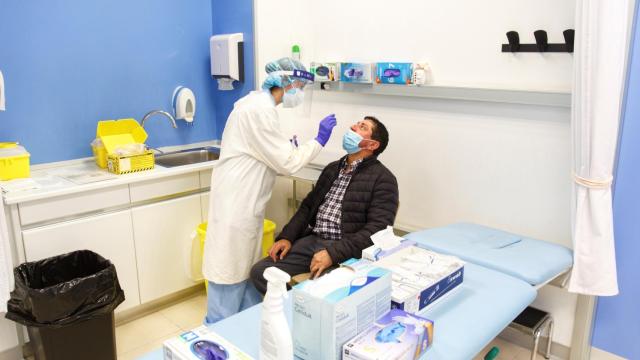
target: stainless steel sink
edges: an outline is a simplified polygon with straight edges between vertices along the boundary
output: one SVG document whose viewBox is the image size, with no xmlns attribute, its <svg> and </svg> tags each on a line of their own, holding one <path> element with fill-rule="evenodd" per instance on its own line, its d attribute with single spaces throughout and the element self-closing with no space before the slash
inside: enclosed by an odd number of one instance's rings
<svg viewBox="0 0 640 360">
<path fill-rule="evenodd" d="M 189 149 L 159 154 L 155 155 L 155 164 L 165 167 L 172 167 L 192 164 L 210 161 L 219 159 L 220 148 L 216 147 L 201 147 L 199 148 Z"/>
</svg>

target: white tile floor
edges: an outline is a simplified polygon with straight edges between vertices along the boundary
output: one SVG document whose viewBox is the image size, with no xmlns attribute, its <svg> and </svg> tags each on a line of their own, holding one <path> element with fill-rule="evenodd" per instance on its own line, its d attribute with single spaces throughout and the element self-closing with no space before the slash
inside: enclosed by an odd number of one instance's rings
<svg viewBox="0 0 640 360">
<path fill-rule="evenodd" d="M 120 326 L 116 327 L 116 341 L 119 360 L 130 360 L 135 359 L 144 354 L 160 348 L 165 340 L 172 337 L 201 325 L 206 312 L 206 296 L 203 294 L 188 299 L 182 302 Z"/>
<path fill-rule="evenodd" d="M 506 341 L 500 338 L 496 338 L 475 357 L 474 360 L 482 360 L 489 350 L 494 346 L 499 347 L 499 353 L 496 359 L 505 360 L 529 360 L 531 357 L 531 353 L 530 349 L 527 349 Z M 542 355 L 538 354 L 535 360 L 546 360 Z M 555 359 L 553 355 L 551 359 Z M 435 330 L 437 332 L 437 326 Z"/>
<path fill-rule="evenodd" d="M 201 324 L 206 311 L 206 295 L 202 294 L 177 304 L 141 318 L 117 327 L 116 332 L 117 347 L 119 360 L 132 360 L 147 353 L 160 348 L 165 340 L 188 330 L 195 328 Z M 497 338 L 474 359 L 482 360 L 484 356 L 493 346 L 497 346 L 500 351 L 497 359 L 506 360 L 530 360 L 530 351 L 499 338 Z M 537 360 L 544 360 L 542 356 L 538 354 Z"/>
</svg>

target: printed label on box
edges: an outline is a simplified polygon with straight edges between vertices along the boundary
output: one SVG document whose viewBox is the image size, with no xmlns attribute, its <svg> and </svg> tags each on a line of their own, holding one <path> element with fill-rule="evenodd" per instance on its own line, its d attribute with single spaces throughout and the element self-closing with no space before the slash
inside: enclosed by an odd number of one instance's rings
<svg viewBox="0 0 640 360">
<path fill-rule="evenodd" d="M 131 169 L 131 159 L 129 158 L 120 158 L 119 160 L 120 172 L 124 172 L 132 170 Z"/>
</svg>

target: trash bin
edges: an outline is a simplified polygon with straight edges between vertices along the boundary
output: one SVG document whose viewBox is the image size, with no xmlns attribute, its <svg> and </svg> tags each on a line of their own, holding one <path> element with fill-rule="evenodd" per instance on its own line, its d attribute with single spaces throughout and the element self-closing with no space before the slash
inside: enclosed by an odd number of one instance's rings
<svg viewBox="0 0 640 360">
<path fill-rule="evenodd" d="M 82 250 L 33 262 L 24 263 L 14 269 L 15 290 L 11 292 L 6 318 L 27 326 L 29 336 L 36 360 L 88 359 L 101 360 L 115 360 L 117 356 L 115 339 L 114 310 L 124 299 L 124 293 L 119 284 L 115 267 L 110 261 L 88 250 Z"/>
<path fill-rule="evenodd" d="M 264 218 L 263 226 L 262 249 L 262 257 L 268 256 L 268 251 L 274 243 L 275 235 L 276 224 L 272 221 Z M 198 237 L 200 241 L 200 249 L 203 257 L 204 255 L 204 247 L 206 236 L 207 226 L 207 222 L 199 224 L 196 230 Z M 208 284 L 206 278 L 204 281 L 205 288 L 208 293 Z"/>
</svg>

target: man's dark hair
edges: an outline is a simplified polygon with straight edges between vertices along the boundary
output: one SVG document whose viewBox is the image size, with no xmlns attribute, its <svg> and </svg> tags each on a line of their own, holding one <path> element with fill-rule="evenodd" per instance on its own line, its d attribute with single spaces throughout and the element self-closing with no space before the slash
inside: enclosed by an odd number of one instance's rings
<svg viewBox="0 0 640 360">
<path fill-rule="evenodd" d="M 374 155 L 378 155 L 382 153 L 386 148 L 388 144 L 389 138 L 388 130 L 383 123 L 379 121 L 376 117 L 372 116 L 365 116 L 363 119 L 373 121 L 374 125 L 371 138 L 379 142 L 380 146 L 374 151 Z"/>
</svg>

